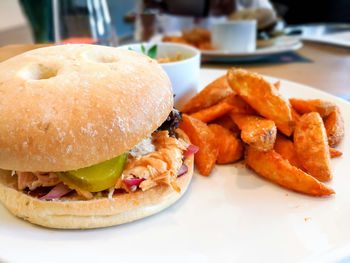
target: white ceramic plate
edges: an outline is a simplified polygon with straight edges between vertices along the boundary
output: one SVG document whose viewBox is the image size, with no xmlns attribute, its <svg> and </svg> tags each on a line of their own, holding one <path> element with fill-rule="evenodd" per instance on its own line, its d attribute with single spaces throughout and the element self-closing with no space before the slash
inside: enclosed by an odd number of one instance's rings
<svg viewBox="0 0 350 263">
<path fill-rule="evenodd" d="M 223 50 L 201 50 L 202 58 L 203 60 L 218 61 L 238 61 L 255 60 L 260 59 L 266 56 L 297 50 L 302 47 L 302 43 L 297 37 L 289 36 L 282 36 L 277 38 L 274 44 L 270 46 L 262 48 L 258 48 L 252 52 L 246 52 L 236 53 Z M 157 35 L 151 39 L 151 42 L 161 42 L 162 35 Z"/>
<path fill-rule="evenodd" d="M 216 166 L 212 174 L 208 178 L 196 174 L 186 194 L 175 205 L 156 215 L 131 223 L 119 226 L 93 230 L 53 230 L 37 227 L 13 216 L 0 204 L 0 262 L 110 262 L 267 262 L 335 262 L 350 254 L 350 250 L 347 246 L 350 241 L 350 137 L 347 133 L 338 149 L 344 152 L 343 156 L 332 160 L 334 179 L 329 185 L 338 193 L 331 198 L 315 198 L 289 191 L 261 178 L 240 164 Z M 345 118 L 345 129 L 350 132 L 350 104 L 340 99 L 310 87 L 282 80 L 281 85 L 281 93 L 287 97 L 318 98 L 337 102 Z M 221 70 L 201 70 L 201 88 L 226 72 Z M 276 82 L 275 78 L 268 78 L 269 81 Z"/>
<path fill-rule="evenodd" d="M 311 36 L 302 36 L 301 39 L 305 41 L 317 42 L 332 45 L 334 45 L 350 49 L 350 29 L 349 31 L 337 33 L 321 35 Z"/>
</svg>

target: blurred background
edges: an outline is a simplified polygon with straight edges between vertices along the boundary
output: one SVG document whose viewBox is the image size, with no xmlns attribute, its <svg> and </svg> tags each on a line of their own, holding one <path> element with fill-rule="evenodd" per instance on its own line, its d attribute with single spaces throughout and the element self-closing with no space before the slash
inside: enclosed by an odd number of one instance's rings
<svg viewBox="0 0 350 263">
<path fill-rule="evenodd" d="M 304 30 L 304 34 L 322 34 L 327 33 L 323 26 L 328 24 L 328 31 L 349 30 L 350 16 L 350 0 L 325 0 L 321 1 L 313 0 L 277 0 L 271 1 L 263 0 L 168 0 L 34 0 L 0 0 L 0 46 L 11 44 L 26 43 L 34 43 L 69 42 L 99 43 L 109 45 L 117 45 L 123 43 L 148 40 L 157 34 L 173 32 L 177 30 L 190 29 L 196 26 L 209 29 L 212 21 L 218 21 L 229 18 L 240 19 L 257 18 L 259 31 L 280 30 L 290 27 L 289 34 L 302 34 L 302 29 L 296 25 L 304 25 L 311 26 L 313 30 Z M 248 9 L 248 13 L 243 11 Z"/>
</svg>

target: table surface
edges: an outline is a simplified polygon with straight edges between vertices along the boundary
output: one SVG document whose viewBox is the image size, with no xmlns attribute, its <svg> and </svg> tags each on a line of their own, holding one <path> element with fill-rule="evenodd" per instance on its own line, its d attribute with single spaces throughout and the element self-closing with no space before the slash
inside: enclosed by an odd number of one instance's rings
<svg viewBox="0 0 350 263">
<path fill-rule="evenodd" d="M 328 45 L 305 42 L 303 47 L 296 52 L 300 55 L 309 59 L 313 62 L 305 62 L 270 64 L 258 64 L 240 65 L 240 67 L 263 74 L 300 83 L 317 88 L 335 95 L 343 95 L 350 94 L 350 50 Z M 0 47 L 0 62 L 20 53 L 39 47 L 47 46 L 47 44 L 41 45 L 12 45 Z M 202 65 L 203 68 L 227 69 L 235 65 L 233 64 L 222 64 L 218 65 Z"/>
</svg>

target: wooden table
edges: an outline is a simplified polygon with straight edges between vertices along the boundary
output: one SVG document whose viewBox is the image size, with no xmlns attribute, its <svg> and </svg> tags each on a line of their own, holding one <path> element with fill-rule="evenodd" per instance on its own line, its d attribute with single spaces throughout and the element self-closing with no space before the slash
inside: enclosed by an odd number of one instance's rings
<svg viewBox="0 0 350 263">
<path fill-rule="evenodd" d="M 297 53 L 313 61 L 309 63 L 305 62 L 267 65 L 261 64 L 254 64 L 239 66 L 256 72 L 305 84 L 325 91 L 337 95 L 350 94 L 350 51 L 348 50 L 326 45 L 311 43 L 304 43 L 304 45 Z M 13 56 L 34 48 L 42 47 L 47 45 L 11 45 L 0 48 L 0 62 Z M 233 65 L 204 65 L 205 68 L 218 68 L 227 69 Z"/>
<path fill-rule="evenodd" d="M 23 45 L 19 44 L 20 45 L 10 45 L 2 47 L 0 47 L 0 62 L 1 62 L 9 58 L 27 51 L 37 48 L 49 46 L 49 44 L 27 44 Z"/>
</svg>

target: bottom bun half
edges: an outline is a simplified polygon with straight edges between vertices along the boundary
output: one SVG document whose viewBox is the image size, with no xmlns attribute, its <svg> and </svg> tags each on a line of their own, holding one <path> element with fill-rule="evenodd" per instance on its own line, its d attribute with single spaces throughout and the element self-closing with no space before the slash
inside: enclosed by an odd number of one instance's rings
<svg viewBox="0 0 350 263">
<path fill-rule="evenodd" d="M 184 164 L 188 167 L 188 172 L 177 179 L 177 183 L 181 190 L 180 194 L 167 185 L 159 185 L 146 191 L 138 190 L 132 193 L 127 193 L 116 195 L 110 199 L 106 197 L 96 198 L 91 200 L 81 201 L 65 199 L 56 201 L 43 201 L 17 190 L 17 181 L 15 176 L 11 176 L 9 171 L 0 170 L 0 200 L 10 212 L 19 217 L 38 225 L 51 228 L 70 229 L 83 229 L 105 227 L 117 225 L 129 222 L 152 215 L 168 207 L 178 200 L 186 191 L 193 175 L 193 154 L 184 160 Z"/>
</svg>

